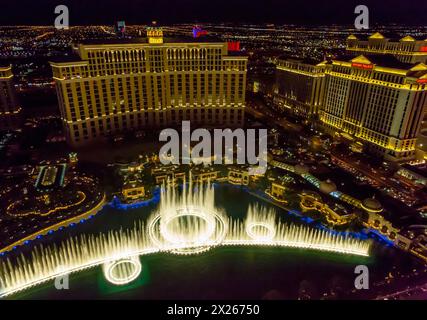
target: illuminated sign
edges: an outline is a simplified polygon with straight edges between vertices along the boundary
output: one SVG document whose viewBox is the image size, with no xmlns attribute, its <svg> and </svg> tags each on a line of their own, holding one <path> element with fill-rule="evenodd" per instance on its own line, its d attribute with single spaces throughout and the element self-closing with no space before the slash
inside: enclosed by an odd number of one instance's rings
<svg viewBox="0 0 427 320">
<path fill-rule="evenodd" d="M 147 28 L 147 32 L 148 42 L 151 44 L 159 44 L 163 43 L 163 32 L 161 28 L 153 27 L 149 27 Z"/>
<path fill-rule="evenodd" d="M 420 48 L 420 52 L 427 52 L 427 46 L 423 46 Z"/>
<path fill-rule="evenodd" d="M 371 64 L 356 63 L 352 63 L 352 67 L 360 68 L 362 69 L 369 70 L 373 69 L 373 65 Z"/>
<path fill-rule="evenodd" d="M 424 84 L 427 83 L 427 79 L 418 79 L 417 82 L 418 83 Z"/>
<path fill-rule="evenodd" d="M 207 31 L 202 29 L 201 27 L 195 26 L 193 28 L 193 37 L 195 38 L 199 38 L 199 37 L 207 35 L 208 33 Z"/>
<path fill-rule="evenodd" d="M 126 26 L 125 25 L 125 21 L 118 21 L 115 26 L 115 30 L 117 34 L 122 35 L 125 33 Z"/>
<path fill-rule="evenodd" d="M 240 51 L 240 42 L 228 42 L 228 51 Z"/>
</svg>

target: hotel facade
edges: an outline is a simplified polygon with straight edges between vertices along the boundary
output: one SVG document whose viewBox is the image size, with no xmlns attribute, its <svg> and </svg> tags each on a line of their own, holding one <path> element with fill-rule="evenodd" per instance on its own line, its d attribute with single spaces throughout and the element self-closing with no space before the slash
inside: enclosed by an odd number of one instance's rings
<svg viewBox="0 0 427 320">
<path fill-rule="evenodd" d="M 392 161 L 405 161 L 412 160 L 415 156 L 417 138 L 427 106 L 427 65 L 421 62 L 411 63 L 405 63 L 396 57 L 381 54 L 368 56 L 360 55 L 354 58 L 338 60 L 331 59 L 312 66 L 290 60 L 280 60 L 277 66 L 278 92 L 278 98 L 283 105 L 294 113 L 298 114 L 297 108 L 302 106 L 304 111 L 303 116 L 307 118 L 315 114 L 323 127 L 332 134 L 339 133 L 348 138 L 362 142 L 366 150 Z"/>
<path fill-rule="evenodd" d="M 332 61 L 325 70 L 325 94 L 321 111 L 319 113 L 319 119 L 325 126 L 333 131 L 341 131 L 361 141 L 369 151 L 382 156 L 388 160 L 395 161 L 406 161 L 414 159 L 416 147 L 416 141 L 421 125 L 423 115 L 427 107 L 427 66 L 421 63 L 409 68 L 396 68 L 375 63 L 371 57 L 360 56 L 348 61 Z"/>
<path fill-rule="evenodd" d="M 0 130 L 11 129 L 15 129 L 19 127 L 21 116 L 21 108 L 18 104 L 15 91 L 13 80 L 13 75 L 11 66 L 6 67 L 0 67 Z"/>
<path fill-rule="evenodd" d="M 276 84 L 277 90 L 274 99 L 278 107 L 284 110 L 305 118 L 316 118 L 321 107 L 325 88 L 325 65 L 313 65 L 300 60 L 292 59 L 287 60 L 279 60 L 276 67 L 277 71 L 276 76 Z"/>
<path fill-rule="evenodd" d="M 400 61 L 413 64 L 421 62 L 423 63 L 427 63 L 427 40 L 417 40 L 410 36 L 406 36 L 397 41 L 393 41 L 385 37 L 379 33 L 375 33 L 366 40 L 359 40 L 355 35 L 350 35 L 347 39 L 347 45 L 346 49 L 348 53 L 355 55 L 362 55 L 374 54 L 391 55 L 395 57 Z"/>
<path fill-rule="evenodd" d="M 149 29 L 147 33 L 148 41 L 128 43 L 102 44 L 80 44 L 76 49 L 79 59 L 69 62 L 51 62 L 61 114 L 67 139 L 71 145 L 78 146 L 102 137 L 106 137 L 122 132 L 179 125 L 184 120 L 191 120 L 195 125 L 236 127 L 242 125 L 244 117 L 247 57 L 229 54 L 227 43 L 193 42 L 171 42 L 164 43 L 162 31 L 158 29 Z"/>
</svg>

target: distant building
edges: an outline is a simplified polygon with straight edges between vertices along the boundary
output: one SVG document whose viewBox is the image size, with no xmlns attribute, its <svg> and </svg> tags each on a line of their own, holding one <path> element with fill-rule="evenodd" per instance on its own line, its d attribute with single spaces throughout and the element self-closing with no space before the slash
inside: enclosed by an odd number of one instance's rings
<svg viewBox="0 0 427 320">
<path fill-rule="evenodd" d="M 353 221 L 357 216 L 353 213 L 348 213 L 344 207 L 337 206 L 331 207 L 328 204 L 324 203 L 322 197 L 318 194 L 314 192 L 310 192 L 304 191 L 300 196 L 301 198 L 300 205 L 303 212 L 310 211 L 314 211 L 320 213 L 325 219 L 328 224 L 335 226 L 340 226 L 347 225 Z"/>
<path fill-rule="evenodd" d="M 181 124 L 181 120 L 190 120 L 199 125 L 236 127 L 242 125 L 244 117 L 247 58 L 239 55 L 229 55 L 227 43 L 199 41 L 192 38 L 186 42 L 163 42 L 163 31 L 158 28 L 149 28 L 147 32 L 148 40 L 121 41 L 111 44 L 81 44 L 76 49 L 79 57 L 67 62 L 51 62 L 63 122 L 67 139 L 70 144 L 78 146 L 96 139 L 135 130 L 146 130 Z"/>
<path fill-rule="evenodd" d="M 216 170 L 212 167 L 196 167 L 191 170 L 191 176 L 193 181 L 196 182 L 209 182 L 207 181 L 213 182 L 218 179 L 219 175 L 220 175 L 220 171 Z"/>
<path fill-rule="evenodd" d="M 147 33 L 148 43 L 151 44 L 162 44 L 163 42 L 163 32 L 162 28 L 156 27 L 148 27 L 147 29 Z"/>
<path fill-rule="evenodd" d="M 287 189 L 286 183 L 279 180 L 275 181 L 274 180 L 271 184 L 271 196 L 277 200 L 280 201 L 285 201 L 285 197 Z"/>
<path fill-rule="evenodd" d="M 142 181 L 136 178 L 131 178 L 126 181 L 122 187 L 122 196 L 125 201 L 132 201 L 139 200 L 145 197 L 145 187 Z"/>
<path fill-rule="evenodd" d="M 228 182 L 235 185 L 243 185 L 247 186 L 250 182 L 250 178 L 248 170 L 246 167 L 235 167 L 233 166 L 228 168 L 228 175 L 227 173 Z"/>
<path fill-rule="evenodd" d="M 374 210 L 368 210 L 368 219 L 363 223 L 366 227 L 376 230 L 383 235 L 384 235 L 389 239 L 393 241 L 398 246 L 404 248 L 406 247 L 405 242 L 402 236 L 398 237 L 400 231 L 398 228 L 394 227 L 392 223 L 386 219 L 380 214 Z"/>
<path fill-rule="evenodd" d="M 72 167 L 75 167 L 77 165 L 78 161 L 78 154 L 74 152 L 70 152 L 72 153 L 69 153 L 68 158 L 69 165 Z"/>
<path fill-rule="evenodd" d="M 274 98 L 277 105 L 284 110 L 305 118 L 309 118 L 317 116 L 322 103 L 325 87 L 325 68 L 324 64 L 315 65 L 307 63 L 301 60 L 291 59 L 279 59 L 277 64 L 276 79 L 276 83 L 277 91 Z"/>
<path fill-rule="evenodd" d="M 427 171 L 424 167 L 424 170 L 416 167 L 417 166 L 412 166 L 404 164 L 396 173 L 395 176 L 400 179 L 413 185 L 423 186 L 427 186 Z"/>
<path fill-rule="evenodd" d="M 118 37 L 124 37 L 126 29 L 125 21 L 117 21 L 115 25 L 114 24 L 114 29 Z"/>
<path fill-rule="evenodd" d="M 276 86 L 274 77 L 264 76 L 255 76 L 252 78 L 248 78 L 247 85 L 248 91 L 249 91 L 256 94 L 257 93 L 262 93 L 263 95 L 267 95 L 269 96 L 273 94 L 275 86 Z"/>
<path fill-rule="evenodd" d="M 19 128 L 20 124 L 21 116 L 21 108 L 18 104 L 17 100 L 14 86 L 13 81 L 13 75 L 11 66 L 6 67 L 0 67 L 0 130 L 14 129 Z"/>
<path fill-rule="evenodd" d="M 192 32 L 193 32 L 193 36 L 194 38 L 198 38 L 202 36 L 206 36 L 208 33 L 207 31 L 202 29 L 202 28 L 198 26 L 194 26 Z"/>
<path fill-rule="evenodd" d="M 67 169 L 67 165 L 65 164 L 45 165 L 40 166 L 38 175 L 34 185 L 38 192 L 49 192 L 64 186 L 65 180 L 65 176 Z"/>
<path fill-rule="evenodd" d="M 375 33 L 368 38 L 368 40 L 359 40 L 355 35 L 350 35 L 347 39 L 347 51 L 352 54 L 356 55 L 367 54 L 382 54 L 393 55 L 400 61 L 407 63 L 427 63 L 427 40 L 417 40 L 410 36 L 406 36 L 397 41 L 390 40 L 379 33 Z"/>
<path fill-rule="evenodd" d="M 174 165 L 162 166 L 164 165 L 156 165 L 155 167 L 151 169 L 151 176 L 154 178 L 157 185 L 162 185 L 163 183 L 167 183 L 168 181 L 174 184 L 182 182 L 186 179 L 186 173 L 180 166 Z"/>
</svg>

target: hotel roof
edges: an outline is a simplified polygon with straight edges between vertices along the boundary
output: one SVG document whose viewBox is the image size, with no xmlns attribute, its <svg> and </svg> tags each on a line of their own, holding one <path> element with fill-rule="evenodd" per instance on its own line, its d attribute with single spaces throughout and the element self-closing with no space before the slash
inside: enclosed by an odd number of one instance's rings
<svg viewBox="0 0 427 320">
<path fill-rule="evenodd" d="M 348 40 L 357 40 L 366 41 L 369 39 L 386 40 L 392 42 L 410 42 L 423 41 L 427 41 L 427 39 L 423 40 L 424 39 L 417 39 L 411 36 L 412 35 L 407 35 L 402 37 L 400 34 L 394 33 L 386 33 L 388 34 L 382 33 L 377 32 L 363 39 L 356 36 L 352 34 L 347 37 Z"/>
<path fill-rule="evenodd" d="M 378 33 L 375 33 L 370 36 L 369 35 L 369 39 L 385 39 L 385 38 L 381 33 L 377 32 Z"/>
<path fill-rule="evenodd" d="M 344 54 L 332 60 L 336 61 L 340 61 L 355 62 L 369 64 L 369 63 L 374 64 L 378 66 L 389 68 L 405 70 L 409 70 L 415 66 L 420 63 L 410 64 L 412 63 L 406 63 L 402 62 L 395 57 L 391 55 L 375 54 L 366 54 L 360 55 L 355 57 L 354 55 Z M 355 61 L 360 60 L 362 61 Z"/>
<path fill-rule="evenodd" d="M 134 45 L 136 44 L 149 45 L 147 37 L 141 37 L 139 38 L 122 38 L 96 39 L 84 40 L 74 44 L 73 46 L 76 50 L 66 56 L 52 58 L 49 62 L 61 64 L 59 63 L 79 62 L 83 61 L 78 52 L 78 48 L 80 45 L 87 46 L 107 46 Z M 181 43 L 185 44 L 192 43 L 196 44 L 198 43 L 205 44 L 207 43 L 224 45 L 227 42 L 218 38 L 207 36 L 203 36 L 198 38 L 181 36 L 182 37 L 163 37 L 164 42 L 160 44 L 150 44 L 150 46 L 159 46 L 171 44 L 177 44 Z M 228 51 L 227 56 L 232 57 L 237 57 L 241 56 L 245 57 L 248 55 L 244 52 L 240 51 Z"/>
<path fill-rule="evenodd" d="M 148 37 L 140 37 L 138 38 L 119 38 L 97 39 L 90 39 L 79 42 L 79 44 L 86 45 L 107 45 L 111 44 L 115 45 L 120 44 L 148 44 Z M 173 43 L 223 43 L 227 42 L 216 37 L 208 36 L 203 36 L 196 38 L 189 36 L 181 36 L 177 37 L 163 37 L 164 44 Z"/>
<path fill-rule="evenodd" d="M 279 57 L 279 60 L 285 60 L 291 62 L 306 64 L 311 65 L 329 64 L 334 61 L 339 62 L 349 62 L 365 64 L 373 64 L 380 67 L 403 70 L 408 71 L 407 75 L 413 76 L 418 78 L 422 76 L 427 73 L 427 66 L 424 64 L 419 62 L 415 63 L 405 63 L 399 60 L 395 57 L 391 55 L 371 54 L 366 55 L 360 55 L 356 57 L 353 55 L 342 55 L 336 58 L 329 58 L 325 60 L 321 61 L 317 61 L 310 59 L 301 59 L 293 57 L 285 56 Z"/>
<path fill-rule="evenodd" d="M 49 59 L 49 62 L 56 63 L 63 63 L 72 62 L 81 61 L 81 58 L 77 53 L 73 52 L 66 55 L 59 57 L 53 57 Z"/>
<path fill-rule="evenodd" d="M 405 42 L 411 42 L 416 41 L 414 38 L 408 35 L 409 36 L 404 37 L 401 39 L 400 40 L 400 41 Z"/>
<path fill-rule="evenodd" d="M 412 68 L 412 67 L 417 64 L 405 63 L 398 60 L 398 59 L 391 55 L 374 55 L 370 54 L 372 55 L 365 55 L 366 58 L 374 64 L 379 66 L 393 68 L 397 69 L 408 70 Z"/>
</svg>

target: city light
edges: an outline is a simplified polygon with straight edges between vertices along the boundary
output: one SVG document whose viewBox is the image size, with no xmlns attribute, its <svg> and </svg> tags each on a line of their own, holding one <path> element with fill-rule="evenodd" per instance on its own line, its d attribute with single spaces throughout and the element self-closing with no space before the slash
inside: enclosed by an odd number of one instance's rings
<svg viewBox="0 0 427 320">
<path fill-rule="evenodd" d="M 423 7 L 425 0 L 379 5 L 358 5 L 330 0 L 327 7 L 319 1 L 212 1 L 111 1 L 97 2 L 70 0 L 58 6 L 31 5 L 10 0 L 4 9 L 0 31 L 0 299 L 117 299 L 284 300 L 305 300 L 426 299 L 427 295 L 427 99 L 427 29 Z M 183 303 L 175 303 L 168 315 L 173 319 L 185 314 Z M 138 305 L 144 314 L 151 314 L 152 302 Z M 259 316 L 269 318 L 260 301 Z M 207 312 L 201 305 L 196 318 Z"/>
</svg>

